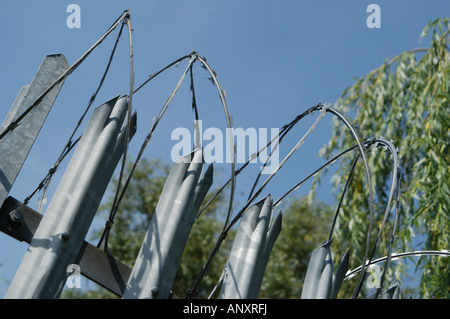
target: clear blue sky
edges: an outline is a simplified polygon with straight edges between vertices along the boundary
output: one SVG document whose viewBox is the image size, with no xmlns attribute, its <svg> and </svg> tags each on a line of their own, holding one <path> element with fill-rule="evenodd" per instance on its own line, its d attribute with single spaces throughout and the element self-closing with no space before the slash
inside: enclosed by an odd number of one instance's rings
<svg viewBox="0 0 450 319">
<path fill-rule="evenodd" d="M 450 14 L 450 2 L 433 0 L 421 1 L 360 1 L 239 1 L 235 0 L 197 1 L 26 1 L 0 0 L 0 91 L 3 101 L 0 111 L 0 121 L 4 118 L 22 86 L 30 83 L 45 54 L 64 53 L 70 66 L 96 41 L 125 9 L 130 8 L 133 28 L 135 83 L 140 84 L 150 74 L 176 59 L 194 50 L 198 51 L 216 71 L 220 82 L 226 91 L 228 104 L 236 127 L 268 128 L 281 126 L 308 108 L 320 102 L 335 102 L 344 89 L 353 83 L 355 78 L 363 75 L 378 66 L 387 58 L 406 50 L 426 46 L 428 41 L 419 42 L 419 35 L 429 21 Z M 100 80 L 117 33 L 118 28 L 66 81 L 10 195 L 23 200 L 41 180 L 56 159 Z M 130 154 L 134 157 L 155 116 L 174 86 L 186 64 L 181 64 L 153 81 L 135 95 L 133 105 L 138 113 L 138 132 L 131 145 Z M 174 143 L 170 138 L 171 131 L 178 126 L 190 127 L 192 116 L 190 108 L 189 82 L 186 81 L 169 109 L 145 155 L 170 161 L 170 150 Z M 321 162 L 316 153 L 329 136 L 329 120 L 325 120 L 310 141 L 267 191 L 279 195 Z M 225 128 L 225 122 L 217 94 L 203 69 L 197 66 L 194 70 L 200 116 L 206 126 Z M 128 38 L 124 32 L 108 78 L 95 102 L 96 106 L 118 94 L 127 94 L 129 83 Z M 27 246 L 0 234 L 0 279 L 11 280 Z M 371 29 L 366 26 L 367 5 L 377 3 L 381 9 L 381 29 Z M 81 28 L 69 29 L 66 24 L 67 6 L 73 2 L 81 7 Z M 237 191 L 247 193 L 249 187 L 248 180 L 238 181 Z M 333 203 L 326 186 L 319 199 Z M 8 284 L 0 281 L 0 298 L 6 292 Z M 226 165 L 222 172 L 223 176 L 228 175 L 229 169 Z M 52 184 L 53 189 L 59 184 L 56 179 Z M 285 155 L 290 148 L 280 150 Z M 60 170 L 58 178 L 62 175 L 64 165 Z"/>
</svg>

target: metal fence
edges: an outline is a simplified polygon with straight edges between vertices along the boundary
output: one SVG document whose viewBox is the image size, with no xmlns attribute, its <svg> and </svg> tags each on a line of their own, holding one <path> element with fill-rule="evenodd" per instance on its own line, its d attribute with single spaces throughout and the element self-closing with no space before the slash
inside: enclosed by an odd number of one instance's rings
<svg viewBox="0 0 450 319">
<path fill-rule="evenodd" d="M 70 272 L 74 269 L 71 265 L 79 265 L 81 274 L 123 298 L 170 298 L 173 284 L 192 227 L 201 212 L 200 207 L 213 182 L 213 165 L 205 166 L 203 150 L 197 142 L 192 153 L 175 162 L 166 181 L 134 267 L 131 269 L 104 251 L 87 243 L 85 238 L 115 169 L 123 158 L 120 181 L 124 186 L 116 195 L 115 205 L 107 222 L 108 230 L 112 227 L 115 215 L 145 148 L 181 84 L 189 72 L 191 76 L 192 106 L 196 112 L 195 95 L 192 74 L 193 63 L 199 63 L 207 71 L 219 94 L 228 128 L 233 126 L 224 94 L 215 72 L 206 61 L 195 52 L 182 57 L 150 76 L 148 80 L 134 88 L 132 54 L 131 23 L 129 11 L 125 11 L 96 43 L 70 68 L 63 55 L 46 56 L 30 85 L 23 87 L 0 129 L 0 230 L 17 239 L 29 243 L 29 247 L 6 294 L 6 298 L 58 298 Z M 361 139 L 356 129 L 344 115 L 329 105 L 318 104 L 302 113 L 280 130 L 279 142 L 308 114 L 319 113 L 316 121 L 258 189 L 254 188 L 249 199 L 234 217 L 231 216 L 236 177 L 249 162 L 236 169 L 233 153 L 229 180 L 212 197 L 212 201 L 227 185 L 231 185 L 229 204 L 224 228 L 188 296 L 193 297 L 229 230 L 240 222 L 221 281 L 220 298 L 257 298 L 273 245 L 281 231 L 282 212 L 273 217 L 274 207 L 307 179 L 346 153 L 357 151 L 356 161 L 362 160 L 368 185 L 371 185 L 371 173 L 366 153 L 370 147 L 383 147 L 392 158 L 392 189 L 382 217 L 385 221 L 393 210 L 395 221 L 397 212 L 400 194 L 398 153 L 393 143 L 382 138 Z M 115 97 L 95 109 L 80 139 L 74 141 L 72 136 L 57 162 L 36 190 L 44 190 L 60 162 L 75 148 L 70 161 L 44 216 L 27 206 L 28 199 L 21 203 L 8 194 L 65 80 L 99 43 L 122 23 L 120 33 L 125 25 L 129 28 L 130 48 L 130 91 L 127 96 Z M 355 146 L 342 152 L 320 167 L 274 202 L 270 195 L 255 203 L 265 186 L 299 147 L 327 112 L 339 119 L 355 139 Z M 189 62 L 180 79 L 156 118 L 142 146 L 131 173 L 126 180 L 123 171 L 129 141 L 136 131 L 136 113 L 132 109 L 132 95 L 159 74 L 185 60 Z M 373 260 L 376 247 L 367 246 L 363 264 L 358 269 L 349 270 L 347 252 L 335 272 L 331 248 L 331 232 L 330 238 L 312 253 L 304 283 L 301 298 L 336 298 L 344 278 L 360 274 L 354 297 L 358 296 L 368 265 L 384 261 L 386 270 L 390 260 L 399 256 L 392 254 L 392 240 L 388 249 L 389 255 L 384 259 Z M 385 291 L 377 291 L 377 298 L 399 298 L 399 286 L 394 284 Z M 369 218 L 371 225 L 375 214 L 370 204 Z M 353 171 L 353 166 L 342 195 L 343 197 Z M 427 252 L 433 254 L 448 255 L 448 252 Z M 231 137 L 230 148 L 234 153 L 235 148 Z M 371 186 L 368 201 L 373 202 Z M 260 156 L 261 148 L 254 156 Z"/>
</svg>

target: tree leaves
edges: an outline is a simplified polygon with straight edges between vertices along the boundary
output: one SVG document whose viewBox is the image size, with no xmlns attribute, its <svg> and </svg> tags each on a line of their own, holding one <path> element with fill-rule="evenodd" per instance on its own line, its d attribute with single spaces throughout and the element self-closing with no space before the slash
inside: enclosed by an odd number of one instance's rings
<svg viewBox="0 0 450 319">
<path fill-rule="evenodd" d="M 431 34 L 431 43 L 428 49 L 416 49 L 404 52 L 392 58 L 385 60 L 382 65 L 357 80 L 354 85 L 346 89 L 336 103 L 346 112 L 354 114 L 362 138 L 375 137 L 383 137 L 394 140 L 394 144 L 399 145 L 402 171 L 402 190 L 400 224 L 397 239 L 400 250 L 415 243 L 410 230 L 422 230 L 427 236 L 424 249 L 449 249 L 449 188 L 450 178 L 448 172 L 449 154 L 448 150 L 450 114 L 449 100 L 450 94 L 450 55 L 448 50 L 450 18 L 435 20 L 426 25 L 421 35 L 421 41 Z M 352 217 L 341 224 L 341 228 L 336 230 L 342 236 L 340 240 L 356 245 L 351 249 L 362 254 L 364 245 L 355 241 L 355 232 L 360 233 L 365 227 L 359 222 L 368 209 L 365 191 L 358 186 L 364 183 L 364 176 L 361 170 L 356 170 L 353 184 L 350 188 L 346 208 Z M 425 259 L 423 269 L 436 277 L 423 276 L 423 282 L 433 282 L 434 286 L 422 284 L 428 291 L 422 291 L 422 296 L 442 297 L 449 298 L 450 289 L 447 283 L 450 278 L 449 266 L 442 268 L 438 257 Z M 385 163 L 385 156 L 372 154 L 370 160 L 372 175 L 374 179 L 377 199 L 383 201 L 386 197 L 386 183 L 389 179 L 390 172 Z M 330 158 L 335 150 L 349 147 L 353 142 L 351 136 L 345 134 L 340 125 L 335 123 L 331 140 L 321 151 L 325 158 Z M 338 195 L 344 186 L 340 183 L 335 185 Z M 351 159 L 347 159 L 343 164 L 344 168 L 349 166 Z M 337 170 L 336 175 L 346 174 L 342 168 Z M 447 269 L 442 273 L 434 271 Z M 351 230 L 347 229 L 348 225 L 352 226 Z"/>
</svg>

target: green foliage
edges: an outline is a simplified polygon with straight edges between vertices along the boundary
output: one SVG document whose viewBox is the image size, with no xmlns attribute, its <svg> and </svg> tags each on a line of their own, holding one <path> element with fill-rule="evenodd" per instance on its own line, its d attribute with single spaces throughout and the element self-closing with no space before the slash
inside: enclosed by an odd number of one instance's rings
<svg viewBox="0 0 450 319">
<path fill-rule="evenodd" d="M 105 289 L 99 286 L 95 289 L 90 290 L 72 289 L 66 289 L 62 291 L 61 298 L 64 299 L 117 299 L 118 297 L 112 293 Z"/>
<path fill-rule="evenodd" d="M 400 165 L 402 169 L 402 191 L 399 230 L 396 240 L 399 250 L 410 248 L 413 243 L 414 230 L 427 238 L 421 249 L 434 250 L 449 249 L 449 207 L 450 199 L 448 166 L 449 160 L 449 144 L 450 56 L 448 51 L 450 18 L 442 18 L 429 23 L 424 29 L 421 38 L 432 40 L 428 49 L 416 49 L 404 52 L 386 61 L 380 66 L 359 79 L 351 87 L 347 88 L 336 103 L 337 107 L 352 117 L 363 139 L 371 137 L 384 137 L 392 140 L 399 148 Z M 367 187 L 362 167 L 356 170 L 344 204 L 340 219 L 336 228 L 336 236 L 352 250 L 351 264 L 356 265 L 362 261 L 367 233 L 368 217 Z M 422 297 L 437 298 L 450 298 L 450 263 L 438 257 L 428 257 L 422 259 L 420 264 L 424 272 L 422 279 Z M 381 211 L 390 190 L 391 172 L 390 162 L 380 152 L 369 154 L 377 212 Z M 334 151 L 352 146 L 355 142 L 350 135 L 343 129 L 341 124 L 335 121 L 332 137 L 320 154 L 329 159 Z M 336 190 L 339 195 L 344 185 L 343 181 L 353 158 L 345 158 L 341 169 L 336 172 Z M 384 238 L 380 246 L 379 254 L 384 254 L 388 238 Z"/>
</svg>

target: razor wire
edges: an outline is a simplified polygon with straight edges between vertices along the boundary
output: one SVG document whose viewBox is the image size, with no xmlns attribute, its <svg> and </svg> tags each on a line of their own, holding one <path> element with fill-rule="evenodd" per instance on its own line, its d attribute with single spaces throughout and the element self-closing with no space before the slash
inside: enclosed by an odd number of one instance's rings
<svg viewBox="0 0 450 319">
<path fill-rule="evenodd" d="M 79 141 L 81 137 L 74 141 L 73 139 L 103 85 L 109 70 L 125 24 L 128 30 L 129 44 L 130 80 L 129 88 L 127 116 L 128 120 L 125 126 L 125 143 L 120 172 L 118 182 L 118 186 L 112 207 L 110 215 L 106 222 L 106 228 L 108 231 L 113 222 L 114 217 L 120 203 L 119 198 L 120 190 L 126 163 L 128 148 L 131 123 L 132 105 L 132 99 L 133 95 L 141 86 L 134 90 L 134 84 L 133 47 L 131 18 L 129 10 L 125 10 L 122 14 L 111 26 L 97 42 L 87 51 L 65 72 L 55 81 L 14 121 L 0 134 L 0 139 L 19 125 L 20 121 L 31 112 L 54 87 L 60 83 L 78 67 L 99 44 L 121 23 L 122 24 L 115 42 L 106 67 L 101 79 L 96 90 L 91 97 L 88 104 L 77 123 L 61 153 L 54 164 L 49 170 L 47 174 L 34 190 L 24 200 L 25 206 L 37 192 L 43 189 L 39 205 L 39 212 L 41 212 L 46 193 L 53 176 L 61 163 Z"/>
<path fill-rule="evenodd" d="M 59 156 L 53 165 L 49 170 L 47 174 L 41 181 L 38 185 L 23 201 L 24 205 L 27 205 L 31 199 L 38 191 L 42 190 L 42 194 L 39 202 L 39 207 L 38 211 L 42 214 L 42 208 L 45 196 L 48 188 L 53 176 L 56 172 L 59 166 L 65 158 L 76 145 L 81 137 L 78 137 L 74 142 L 74 137 L 79 128 L 101 89 L 108 73 L 110 67 L 125 24 L 123 21 L 122 25 L 119 31 L 107 64 L 96 90 L 91 97 L 84 111 L 78 121 L 67 142 Z"/>
<path fill-rule="evenodd" d="M 71 66 L 57 79 L 29 106 L 26 110 L 6 127 L 4 131 L 0 133 L 0 140 L 10 132 L 14 130 L 19 124 L 22 120 L 25 117 L 37 106 L 52 89 L 66 79 L 71 73 L 77 69 L 79 65 L 83 62 L 98 45 L 103 42 L 106 37 L 119 25 L 119 23 L 129 16 L 130 14 L 129 10 L 125 10 L 122 14 L 94 44 Z"/>
<path fill-rule="evenodd" d="M 398 222 L 400 199 L 401 194 L 400 187 L 400 178 L 401 170 L 399 165 L 398 152 L 398 148 L 395 147 L 392 142 L 382 138 L 380 139 L 371 139 L 371 142 L 377 147 L 383 148 L 388 154 L 392 161 L 393 170 L 391 188 L 386 206 L 382 222 L 380 226 L 379 232 L 374 244 L 372 252 L 368 260 L 370 262 L 374 256 L 383 231 L 390 212 L 393 199 L 396 195 L 396 203 L 392 233 L 388 244 L 386 266 L 382 275 L 380 288 L 376 291 L 376 298 L 381 294 L 381 288 L 384 282 L 386 276 L 386 272 L 389 264 L 397 228 Z M 355 291 L 357 296 L 362 286 L 362 281 Z"/>
<path fill-rule="evenodd" d="M 393 197 L 397 194 L 396 202 L 397 203 L 393 229 L 388 248 L 387 265 L 389 262 L 389 257 L 391 253 L 397 226 L 400 198 L 400 185 L 398 184 L 400 172 L 398 157 L 398 149 L 394 147 L 391 141 L 388 141 L 383 138 L 369 138 L 364 143 L 364 147 L 368 149 L 373 146 L 380 147 L 386 150 L 393 162 L 393 178 L 391 188 L 382 223 L 379 230 L 378 236 L 373 246 L 368 262 L 369 264 L 372 259 L 378 246 L 379 241 L 391 208 Z M 353 161 L 351 168 L 337 206 L 330 231 L 328 241 L 331 241 L 333 232 L 343 200 L 352 177 L 357 163 L 360 157 L 360 153 L 358 153 Z M 355 150 L 357 146 L 353 146 L 335 156 L 309 175 L 304 179 L 293 187 L 275 202 L 274 207 L 280 203 L 284 198 L 294 190 L 298 189 L 300 185 L 313 176 L 314 176 L 325 167 L 334 162 L 340 157 L 350 151 Z M 355 289 L 354 298 L 358 296 L 361 287 L 360 285 Z M 383 272 L 382 279 L 382 284 L 386 274 Z M 360 281 L 362 283 L 364 279 L 363 277 Z M 381 292 L 378 290 L 377 295 Z"/>
<path fill-rule="evenodd" d="M 328 112 L 336 116 L 339 120 L 343 122 L 357 142 L 357 147 L 363 160 L 364 164 L 367 187 L 369 188 L 369 227 L 364 258 L 363 260 L 367 260 L 368 253 L 369 253 L 374 215 L 373 206 L 373 193 L 371 185 L 371 175 L 366 154 L 365 153 L 365 148 L 356 130 L 349 120 L 342 114 L 342 113 L 328 105 L 318 104 L 299 115 L 291 122 L 283 127 L 283 137 L 302 119 L 307 115 L 320 110 L 320 114 L 310 128 L 302 137 L 278 166 L 269 176 L 258 190 L 253 195 L 254 186 L 247 202 L 240 210 L 234 218 L 224 229 L 220 235 L 205 264 L 202 268 L 193 286 L 187 293 L 186 298 L 192 298 L 195 294 L 200 284 L 210 267 L 212 260 L 218 251 L 222 243 L 226 237 L 229 231 L 243 215 L 245 211 L 264 188 L 280 169 L 283 165 L 302 144 L 308 135 L 317 127 L 318 123 L 323 117 Z M 364 264 L 359 281 L 362 282 L 365 272 Z M 261 170 L 256 178 L 255 185 L 261 174 Z M 267 165 L 270 158 L 269 156 L 264 165 Z"/>
<path fill-rule="evenodd" d="M 201 58 L 194 52 L 175 61 L 166 67 L 150 76 L 145 82 L 133 90 L 132 46 L 131 35 L 131 25 L 128 25 L 130 34 L 130 96 L 139 90 L 152 79 L 170 67 L 179 63 L 190 56 L 189 64 L 166 103 L 161 110 L 156 118 L 148 136 L 145 140 L 130 174 L 122 191 L 119 196 L 120 183 L 119 185 L 111 212 L 113 212 L 107 220 L 104 234 L 98 245 L 99 247 L 105 233 L 105 252 L 107 249 L 107 239 L 108 233 L 113 223 L 114 216 L 137 164 L 159 121 L 165 112 L 189 70 L 191 78 L 192 106 L 195 113 L 196 120 L 198 120 L 198 111 L 196 103 L 192 67 L 193 63 L 198 60 L 202 63 L 202 67 L 209 71 L 214 84 L 218 87 L 219 93 L 227 118 L 227 124 L 231 128 L 231 116 L 229 116 L 226 105 L 224 93 L 217 80 L 215 71 L 211 69 L 204 58 Z M 230 201 L 229 209 L 224 227 L 223 233 L 227 233 L 230 228 L 238 221 L 244 212 L 246 207 L 252 202 L 298 148 L 303 144 L 305 139 L 315 128 L 328 110 L 339 117 L 341 115 L 336 111 L 332 111 L 328 105 L 324 106 L 319 104 L 296 117 L 291 123 L 284 126 L 280 135 L 280 143 L 283 138 L 306 114 L 310 114 L 317 110 L 322 110 L 319 116 L 304 136 L 299 141 L 279 165 L 274 172 L 270 175 L 254 195 L 253 192 L 261 175 L 261 171 L 256 179 L 249 196 L 249 199 L 246 205 L 230 223 L 232 201 Z M 90 107 L 102 84 L 108 70 L 124 24 L 130 19 L 126 19 L 123 23 L 108 64 L 99 86 L 90 101 L 88 108 Z M 239 170 L 235 170 L 232 166 L 232 177 L 224 186 L 230 182 L 234 183 L 235 178 L 249 162 L 248 160 Z M 68 150 L 64 154 L 63 159 L 67 153 L 77 144 L 69 141 L 67 145 Z M 259 153 L 270 145 L 274 141 L 272 140 L 265 147 L 252 156 L 259 156 Z M 288 194 L 287 194 L 274 203 L 274 207 Z M 199 216 L 210 202 L 208 202 L 199 213 L 197 217 Z M 326 163 L 322 168 L 336 160 L 335 159 Z M 264 164 L 265 167 L 270 159 L 270 155 Z M 315 175 L 314 172 L 303 181 Z M 351 132 L 356 134 L 356 131 L 350 127 Z M 123 163 L 121 173 L 121 178 L 123 174 Z M 300 185 L 296 185 L 293 189 L 297 189 Z M 338 156 L 345 154 L 349 149 Z M 350 122 L 343 120 L 344 124 Z M 87 108 L 83 116 L 88 112 Z M 234 151 L 234 146 L 230 148 Z M 358 141 L 360 139 L 355 135 Z M 123 162 L 125 164 L 125 155 Z M 81 119 L 77 127 L 80 125 Z M 354 146 L 352 150 L 358 146 Z M 223 186 L 219 191 L 223 190 Z M 216 194 L 211 200 L 215 198 Z M 275 147 L 278 147 L 278 143 Z M 272 149 L 271 155 L 274 149 Z"/>
<path fill-rule="evenodd" d="M 108 252 L 107 244 L 110 231 L 113 224 L 115 215 L 126 192 L 126 191 L 145 149 L 150 141 L 157 126 L 164 115 L 185 78 L 190 70 L 190 87 L 192 95 L 192 107 L 195 115 L 195 119 L 198 120 L 198 110 L 196 102 L 192 66 L 196 61 L 200 62 L 202 67 L 209 72 L 211 81 L 218 90 L 220 98 L 226 119 L 228 131 L 231 135 L 232 122 L 226 101 L 224 92 L 217 78 L 217 74 L 210 66 L 207 62 L 206 58 L 199 56 L 197 52 L 193 51 L 188 55 L 186 55 L 176 60 L 157 72 L 151 75 L 132 92 L 135 93 L 157 76 L 166 70 L 184 60 L 189 59 L 188 65 L 164 104 L 155 118 L 151 127 L 141 146 L 136 159 L 132 166 L 127 179 L 122 189 L 116 193 L 117 197 L 110 214 L 106 222 L 105 228 L 96 247 L 100 247 L 104 240 L 104 250 Z M 227 221 L 224 226 L 224 230 L 231 216 L 235 189 L 235 152 L 234 141 L 230 135 L 230 145 L 232 162 L 231 165 L 231 180 L 232 184 L 228 206 L 227 217 Z M 197 143 L 193 147 L 200 147 Z"/>
<path fill-rule="evenodd" d="M 389 257 L 389 255 L 385 256 L 375 259 L 370 262 L 366 262 L 366 266 L 369 266 L 384 262 L 390 259 L 391 261 L 394 260 L 407 257 L 414 257 L 431 256 L 435 256 L 450 257 L 450 251 L 446 250 L 425 250 L 423 251 L 416 251 L 396 253 L 391 253 Z M 356 274 L 361 271 L 361 266 L 360 266 L 348 271 L 345 276 L 344 280 L 349 280 L 353 278 Z"/>
<path fill-rule="evenodd" d="M 350 278 L 359 272 L 360 276 L 353 297 L 357 298 L 365 276 L 367 266 L 385 261 L 386 265 L 382 278 L 383 281 L 390 260 L 407 256 L 414 256 L 422 254 L 442 255 L 449 256 L 448 251 L 429 251 L 402 253 L 391 253 L 398 220 L 398 209 L 400 202 L 400 190 L 399 181 L 400 171 L 397 151 L 392 143 L 382 138 L 372 138 L 362 142 L 355 128 L 345 116 L 329 105 L 318 104 L 299 115 L 291 122 L 283 126 L 279 135 L 271 140 L 266 146 L 250 156 L 251 158 L 238 169 L 235 168 L 235 155 L 234 138 L 230 136 L 230 149 L 232 153 L 231 176 L 228 180 L 199 211 L 196 218 L 200 215 L 225 187 L 231 182 L 230 200 L 223 229 L 207 261 L 201 270 L 193 287 L 188 293 L 187 298 L 194 296 L 198 287 L 209 268 L 212 260 L 229 231 L 243 215 L 245 211 L 294 153 L 298 150 L 326 113 L 331 113 L 346 125 L 357 144 L 335 156 L 290 189 L 273 204 L 274 208 L 289 194 L 300 187 L 302 183 L 314 176 L 325 167 L 333 163 L 340 157 L 356 149 L 360 150 L 354 160 L 339 201 L 329 235 L 330 241 L 341 206 L 356 165 L 359 160 L 363 160 L 365 177 L 369 191 L 369 219 L 370 223 L 367 238 L 365 253 L 362 265 L 352 271 L 347 273 L 346 278 Z M 210 80 L 217 88 L 225 115 L 228 129 L 232 127 L 232 120 L 225 98 L 225 94 L 218 81 L 216 72 L 210 67 L 205 58 L 200 56 L 195 51 L 176 60 L 152 75 L 135 89 L 134 84 L 132 28 L 129 10 L 126 10 L 111 26 L 99 40 L 53 83 L 14 121 L 0 134 L 0 140 L 7 134 L 18 126 L 20 122 L 49 92 L 53 88 L 60 83 L 79 66 L 98 45 L 122 22 L 121 27 L 105 70 L 97 88 L 58 159 L 46 176 L 35 190 L 24 200 L 25 205 L 36 192 L 44 188 L 44 195 L 53 175 L 61 162 L 77 143 L 79 139 L 72 141 L 75 134 L 101 88 L 106 77 L 125 23 L 129 33 L 130 67 L 130 79 L 128 111 L 128 121 L 126 127 L 126 140 L 123 158 L 116 192 L 110 214 L 106 222 L 104 231 L 98 244 L 99 248 L 103 240 L 107 251 L 108 236 L 118 209 L 135 170 L 158 124 L 168 108 L 186 76 L 190 71 L 190 88 L 192 95 L 192 108 L 197 122 L 199 118 L 194 86 L 193 66 L 196 61 L 200 62 L 202 67 L 211 75 Z M 188 65 L 165 103 L 155 118 L 152 126 L 144 141 L 123 187 L 122 184 L 128 148 L 133 95 L 158 75 L 173 66 L 188 58 Z M 373 145 L 384 148 L 391 156 L 393 160 L 393 179 L 389 196 L 378 235 L 369 254 L 374 215 L 373 206 L 373 192 L 371 184 L 371 174 L 365 151 Z M 232 220 L 232 209 L 236 184 L 236 176 L 246 167 L 252 158 L 258 157 L 261 152 L 274 142 L 277 137 L 280 141 L 273 147 L 270 154 L 255 180 L 246 203 Z M 273 152 L 279 145 L 288 132 L 308 114 L 313 113 L 319 111 L 319 115 L 313 124 L 259 188 L 255 191 L 263 170 L 269 161 Z M 387 256 L 373 260 L 374 255 L 394 200 L 396 190 L 396 211 L 391 239 L 389 243 Z M 196 134 L 194 148 L 200 147 L 200 140 Z M 198 132 L 199 127 L 193 127 Z"/>
<path fill-rule="evenodd" d="M 163 106 L 160 110 L 158 114 L 154 119 L 153 124 L 142 145 L 122 190 L 119 192 L 119 186 L 117 192 L 116 197 L 112 206 L 110 214 L 105 224 L 105 228 L 99 241 L 96 247 L 100 247 L 104 239 L 105 242 L 104 247 L 104 251 L 108 251 L 108 240 L 109 236 L 114 220 L 115 216 L 120 205 L 123 197 L 132 178 L 134 172 L 143 154 L 145 149 L 150 141 L 153 134 L 159 122 L 172 101 L 179 88 L 191 66 L 193 62 L 193 58 L 191 56 L 187 67 L 178 81 L 175 87 L 169 96 L 167 100 Z"/>
<path fill-rule="evenodd" d="M 393 178 L 390 195 L 385 210 L 384 216 L 377 239 L 374 244 L 370 257 L 365 263 L 370 266 L 374 254 L 378 246 L 379 240 L 389 213 L 391 210 L 391 203 L 396 190 L 397 192 L 397 204 L 394 225 L 390 242 L 388 248 L 388 254 L 383 261 L 386 260 L 386 270 L 388 266 L 392 249 L 393 242 L 396 231 L 397 221 L 399 208 L 398 207 L 400 202 L 399 198 L 400 194 L 400 188 L 398 184 L 399 176 L 400 172 L 398 162 L 398 149 L 394 147 L 391 141 L 388 141 L 383 138 L 368 138 L 364 143 L 364 148 L 368 150 L 370 148 L 375 146 L 376 147 L 385 149 L 392 160 L 393 164 Z M 273 206 L 274 208 L 280 204 L 289 194 L 296 190 L 305 182 L 309 179 L 314 176 L 324 168 L 331 164 L 335 163 L 340 157 L 354 150 L 359 146 L 355 145 L 336 155 L 311 173 L 283 194 L 279 199 L 275 201 Z M 354 160 L 347 179 L 338 204 L 330 231 L 328 241 L 331 242 L 333 230 L 345 195 L 357 163 L 361 155 L 358 153 Z M 376 295 L 377 297 L 380 293 L 386 274 L 384 271 L 381 277 L 381 283 Z M 223 274 L 211 293 L 209 299 L 214 293 L 214 292 L 220 284 L 223 279 Z M 359 292 L 359 287 L 355 291 L 355 299 Z M 361 271 L 361 265 L 357 272 Z M 308 115 L 308 111 L 304 113 Z M 244 164 L 244 166 L 249 163 L 248 162 Z"/>
<path fill-rule="evenodd" d="M 106 221 L 105 230 L 106 228 L 105 251 L 107 251 L 107 244 L 106 244 L 110 228 L 111 228 L 114 221 L 114 217 L 117 212 L 118 207 L 120 203 L 119 201 L 119 197 L 121 186 L 122 181 L 125 169 L 130 138 L 131 123 L 132 109 L 132 99 L 134 92 L 134 80 L 133 51 L 132 30 L 131 20 L 128 15 L 124 22 L 126 22 L 129 36 L 129 43 L 130 75 L 130 79 L 128 101 L 128 107 L 127 114 L 128 120 L 126 125 L 125 138 L 125 144 L 122 159 L 122 163 L 119 175 L 117 189 L 114 198 L 113 204 L 108 218 Z"/>
<path fill-rule="evenodd" d="M 370 138 L 365 143 L 366 148 L 373 146 L 379 147 L 386 150 L 393 162 L 393 170 L 392 174 L 393 178 L 391 188 L 380 228 L 371 253 L 367 261 L 362 262 L 371 264 L 370 263 L 373 258 L 378 246 L 383 231 L 390 212 L 392 208 L 391 206 L 393 199 L 396 193 L 396 202 L 394 222 L 392 233 L 387 249 L 388 251 L 385 270 L 381 277 L 381 283 L 380 288 L 377 290 L 376 297 L 381 293 L 381 288 L 384 282 L 389 262 L 397 227 L 399 209 L 400 199 L 400 187 L 399 183 L 400 175 L 400 170 L 398 158 L 398 149 L 394 147 L 391 141 L 388 141 L 383 138 Z M 328 241 L 331 241 L 333 232 L 343 200 L 351 180 L 360 155 L 358 153 L 353 162 L 338 204 L 330 231 Z M 361 275 L 361 280 L 359 280 L 354 292 L 353 298 L 357 297 L 360 291 L 365 275 Z"/>
<path fill-rule="evenodd" d="M 232 227 L 242 215 L 245 210 L 278 171 L 281 167 L 299 146 L 303 143 L 305 139 L 317 125 L 329 106 L 322 108 L 320 104 L 311 108 L 300 115 L 292 122 L 284 126 L 280 135 L 280 142 L 274 147 L 277 147 L 289 130 L 306 115 L 321 109 L 321 114 L 309 129 L 289 153 L 271 176 L 269 176 L 257 192 L 252 196 L 255 187 L 261 174 L 261 170 L 256 179 L 247 203 L 244 207 L 231 223 L 228 229 Z M 400 172 L 399 169 L 397 150 L 390 142 L 383 139 L 370 138 L 365 142 L 362 150 L 367 149 L 373 145 L 384 148 L 388 153 L 389 151 L 394 164 L 393 180 L 389 197 L 382 224 L 371 254 L 368 260 L 372 259 L 377 247 L 385 223 L 389 213 L 394 191 L 397 187 L 398 192 L 397 205 L 399 204 L 399 187 L 397 184 Z M 289 190 L 274 203 L 274 208 L 289 194 L 293 191 L 299 188 L 301 184 L 316 174 L 325 167 L 334 162 L 341 156 L 357 148 L 360 144 L 348 149 L 334 157 L 318 169 L 313 172 Z M 361 152 L 356 156 L 350 173 L 338 204 L 328 240 L 330 240 L 341 205 L 356 164 L 358 160 L 364 152 Z M 390 244 L 388 249 L 389 255 L 391 251 L 397 223 L 397 213 L 395 219 L 394 228 Z M 371 215 L 371 223 L 368 233 L 368 239 L 366 249 L 366 261 L 370 242 L 370 234 L 373 221 L 373 215 Z M 201 213 L 227 184 L 228 180 L 202 209 L 199 213 L 199 216 Z M 345 123 L 349 123 L 342 114 L 335 110 L 329 111 L 340 118 Z M 240 169 L 235 172 L 237 176 L 250 162 L 250 158 Z M 354 299 L 358 296 L 360 288 L 358 284 L 354 294 Z M 364 265 L 359 282 L 363 283 L 364 277 Z M 265 167 L 270 159 L 269 155 L 263 167 Z M 267 148 L 273 141 L 272 139 L 263 149 Z M 255 154 L 259 157 L 260 150 Z M 213 252 L 219 250 L 216 247 Z M 356 133 L 354 137 L 358 140 Z M 191 298 L 192 294 L 187 296 Z M 366 177 L 368 175 L 366 170 Z"/>
</svg>

